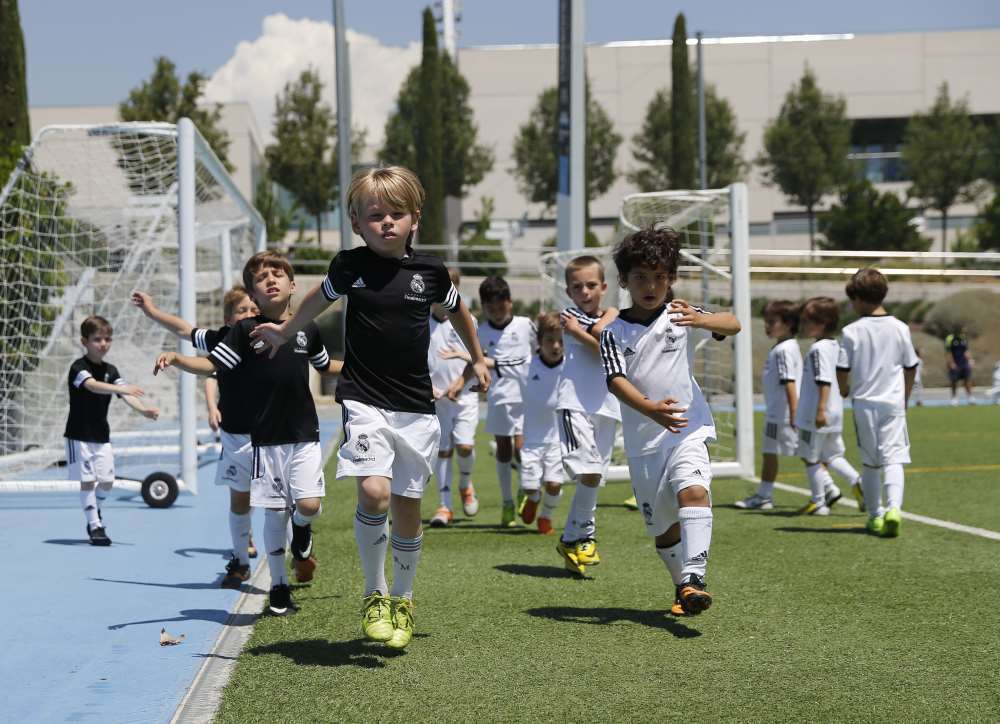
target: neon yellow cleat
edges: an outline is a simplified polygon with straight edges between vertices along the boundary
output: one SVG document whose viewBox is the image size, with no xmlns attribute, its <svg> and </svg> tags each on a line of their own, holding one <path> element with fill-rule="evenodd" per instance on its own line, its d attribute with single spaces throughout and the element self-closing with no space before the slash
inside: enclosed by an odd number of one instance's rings
<svg viewBox="0 0 1000 724">
<path fill-rule="evenodd" d="M 361 628 L 364 635 L 371 640 L 382 642 L 387 642 L 394 636 L 394 629 L 392 613 L 391 599 L 377 591 L 375 591 L 363 599 Z"/>
<path fill-rule="evenodd" d="M 404 649 L 411 641 L 413 634 L 413 605 L 410 599 L 403 597 L 391 598 L 393 632 L 391 637 L 386 643 L 388 647 L 399 650 Z"/>
<path fill-rule="evenodd" d="M 866 529 L 868 533 L 877 536 L 882 536 L 884 529 L 884 518 L 880 516 L 878 517 L 870 517 L 866 523 Z"/>
<path fill-rule="evenodd" d="M 860 482 L 856 482 L 852 484 L 852 494 L 858 505 L 859 512 L 866 512 L 866 507 L 864 497 Z"/>
<path fill-rule="evenodd" d="M 797 511 L 797 514 L 802 515 L 828 516 L 830 512 L 829 508 L 824 504 L 811 501 Z"/>
<path fill-rule="evenodd" d="M 596 543 L 593 539 L 585 539 L 576 542 L 576 553 L 579 563 L 583 566 L 587 566 L 598 565 L 601 561 L 600 557 L 597 550 Z"/>
<path fill-rule="evenodd" d="M 515 506 L 513 502 L 507 502 L 503 504 L 501 521 L 500 526 L 504 528 L 510 528 L 518 526 L 515 520 L 516 513 L 515 510 Z"/>
<path fill-rule="evenodd" d="M 639 506 L 635 494 L 623 502 L 624 507 L 630 510 L 638 510 Z"/>
<path fill-rule="evenodd" d="M 585 566 L 581 565 L 577 557 L 577 548 L 576 543 L 566 543 L 560 540 L 556 549 L 563 558 L 565 563 L 565 569 L 579 576 L 586 576 L 586 571 Z"/>
<path fill-rule="evenodd" d="M 884 514 L 884 525 L 882 533 L 883 537 L 899 537 L 902 520 L 899 508 L 891 508 Z"/>
</svg>

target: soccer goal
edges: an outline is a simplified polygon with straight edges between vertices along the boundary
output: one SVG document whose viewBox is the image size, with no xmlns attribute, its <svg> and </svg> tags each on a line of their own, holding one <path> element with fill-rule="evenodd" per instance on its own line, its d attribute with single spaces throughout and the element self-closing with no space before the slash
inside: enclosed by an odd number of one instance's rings
<svg viewBox="0 0 1000 724">
<path fill-rule="evenodd" d="M 146 421 L 118 401 L 108 411 L 118 477 L 127 483 L 144 482 L 143 496 L 150 505 L 164 505 L 182 486 L 196 493 L 199 459 L 214 460 L 217 448 L 211 430 L 195 430 L 200 386 L 193 377 L 173 372 L 152 376 L 156 354 L 171 349 L 194 355 L 193 347 L 148 321 L 129 301 L 134 288 L 149 291 L 162 309 L 177 310 L 185 320 L 205 326 L 221 323 L 221 298 L 250 254 L 266 245 L 265 224 L 190 120 L 182 118 L 178 124 L 130 123 L 49 126 L 41 130 L 0 192 L 0 237 L 3 280 L 0 301 L 0 492 L 73 489 L 77 484 L 66 480 L 63 431 L 68 409 L 68 368 L 83 352 L 79 330 L 81 321 L 92 313 L 107 318 L 114 328 L 113 343 L 108 358 L 129 382 L 140 385 L 162 414 L 157 422 Z"/>
<path fill-rule="evenodd" d="M 711 448 L 714 476 L 752 476 L 754 450 L 749 275 L 749 234 L 747 189 L 745 184 L 737 183 L 725 189 L 700 191 L 672 191 L 632 194 L 623 199 L 616 236 L 619 240 L 631 232 L 651 226 L 669 226 L 681 232 L 684 246 L 674 295 L 711 310 L 720 309 L 733 310 L 745 331 L 722 342 L 714 342 L 708 334 L 702 334 L 691 351 L 694 373 L 712 410 L 719 439 Z M 564 270 L 571 259 L 584 253 L 596 256 L 604 263 L 609 289 L 605 300 L 608 305 L 628 306 L 627 292 L 619 287 L 612 256 L 613 246 L 566 252 L 550 252 L 541 257 L 542 298 L 545 308 L 556 310 L 571 304 L 565 291 Z M 628 479 L 627 465 L 611 465 L 608 479 Z"/>
</svg>

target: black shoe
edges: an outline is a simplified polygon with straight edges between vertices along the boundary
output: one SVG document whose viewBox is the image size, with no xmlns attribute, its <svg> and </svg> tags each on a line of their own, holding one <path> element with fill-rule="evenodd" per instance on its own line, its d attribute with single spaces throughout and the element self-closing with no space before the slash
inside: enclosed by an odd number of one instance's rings
<svg viewBox="0 0 1000 724">
<path fill-rule="evenodd" d="M 308 559 L 312 554 L 312 532 L 311 525 L 299 526 L 292 522 L 292 531 L 291 552 L 295 560 L 300 561 Z"/>
<path fill-rule="evenodd" d="M 690 615 L 697 615 L 708 609 L 712 603 L 712 595 L 706 589 L 705 579 L 695 574 L 689 574 L 686 579 L 678 587 L 677 596 L 684 611 Z"/>
<path fill-rule="evenodd" d="M 289 585 L 285 584 L 280 584 L 271 588 L 269 596 L 269 601 L 268 610 L 271 615 L 280 616 L 285 616 L 293 613 L 298 610 L 291 598 L 291 590 Z"/>
<path fill-rule="evenodd" d="M 835 493 L 831 492 L 827 492 L 825 496 L 825 503 L 828 508 L 832 508 L 836 502 L 837 502 L 843 497 L 841 492 L 839 490 Z"/>
<path fill-rule="evenodd" d="M 91 528 L 88 524 L 87 529 L 90 544 L 94 546 L 109 546 L 113 543 L 102 526 Z"/>
<path fill-rule="evenodd" d="M 220 585 L 222 588 L 235 589 L 239 589 L 244 581 L 250 580 L 250 565 L 241 565 L 238 558 L 233 556 L 226 566 L 226 575 Z"/>
</svg>

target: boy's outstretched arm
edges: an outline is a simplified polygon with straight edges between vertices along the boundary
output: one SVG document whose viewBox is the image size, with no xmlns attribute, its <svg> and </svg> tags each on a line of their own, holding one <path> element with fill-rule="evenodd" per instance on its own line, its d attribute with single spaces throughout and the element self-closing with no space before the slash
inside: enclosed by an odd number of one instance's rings
<svg viewBox="0 0 1000 724">
<path fill-rule="evenodd" d="M 148 419 L 156 420 L 159 415 L 159 410 L 155 407 L 147 407 L 136 397 L 132 395 L 122 395 L 121 398 L 127 405 Z"/>
<path fill-rule="evenodd" d="M 179 317 L 159 309 L 155 304 L 151 296 L 144 292 L 137 290 L 132 293 L 131 300 L 132 304 L 137 307 L 149 318 L 161 326 L 172 332 L 182 339 L 189 339 L 193 328 L 191 324 Z"/>
<path fill-rule="evenodd" d="M 734 314 L 727 312 L 706 313 L 701 311 L 684 300 L 675 298 L 668 307 L 672 323 L 678 326 L 687 326 L 704 329 L 716 336 L 731 336 L 741 332 L 741 324 Z"/>
<path fill-rule="evenodd" d="M 490 383 L 490 373 L 480 345 L 474 321 L 464 302 L 460 297 L 457 308 L 453 311 L 449 310 L 448 314 L 454 328 L 471 356 L 470 367 L 473 375 L 478 382 L 478 390 L 484 392 L 488 390 Z"/>
<path fill-rule="evenodd" d="M 194 357 L 179 354 L 175 352 L 168 352 L 160 355 L 155 362 L 153 372 L 154 376 L 168 367 L 174 366 L 188 373 L 204 376 L 208 376 L 215 372 L 216 368 L 208 358 Z"/>
<path fill-rule="evenodd" d="M 258 340 L 264 344 L 257 350 L 258 355 L 268 351 L 270 357 L 274 357 L 280 347 L 330 306 L 334 300 L 329 299 L 324 293 L 324 282 L 317 285 L 307 292 L 292 317 L 279 324 L 267 323 L 258 325 L 251 331 L 250 336 L 252 340 Z"/>
<path fill-rule="evenodd" d="M 686 408 L 679 406 L 677 400 L 669 398 L 658 401 L 653 401 L 645 397 L 625 376 L 614 376 L 608 382 L 608 387 L 612 394 L 621 401 L 664 427 L 669 431 L 676 433 L 687 426 L 687 418 L 683 417 Z"/>
<path fill-rule="evenodd" d="M 144 391 L 136 385 L 130 384 L 117 384 L 102 382 L 90 377 L 82 383 L 82 387 L 91 392 L 96 394 L 119 395 L 131 395 L 136 397 L 140 397 L 144 395 Z"/>
</svg>

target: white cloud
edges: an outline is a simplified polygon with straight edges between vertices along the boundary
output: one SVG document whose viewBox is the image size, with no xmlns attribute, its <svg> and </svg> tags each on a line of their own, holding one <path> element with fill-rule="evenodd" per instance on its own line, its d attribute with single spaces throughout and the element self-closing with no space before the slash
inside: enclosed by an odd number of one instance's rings
<svg viewBox="0 0 1000 724">
<path fill-rule="evenodd" d="M 273 140 L 271 133 L 275 99 L 286 83 L 297 78 L 302 71 L 311 66 L 317 69 L 324 84 L 324 100 L 336 110 L 334 32 L 332 23 L 307 19 L 294 20 L 279 12 L 263 19 L 261 36 L 255 40 L 241 42 L 230 59 L 212 75 L 205 88 L 205 99 L 214 102 L 247 102 L 252 106 L 266 144 Z M 416 42 L 404 47 L 383 45 L 377 38 L 347 29 L 350 57 L 353 127 L 366 129 L 368 144 L 363 157 L 371 158 L 383 141 L 385 121 L 394 107 L 400 85 L 410 70 L 420 59 L 420 44 Z"/>
</svg>

